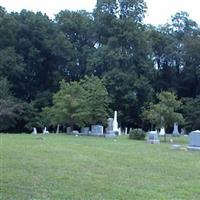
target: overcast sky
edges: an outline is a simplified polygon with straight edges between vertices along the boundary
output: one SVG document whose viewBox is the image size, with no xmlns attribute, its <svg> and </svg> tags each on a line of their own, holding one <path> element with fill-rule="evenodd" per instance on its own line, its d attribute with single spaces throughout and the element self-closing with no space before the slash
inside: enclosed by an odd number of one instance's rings
<svg viewBox="0 0 200 200">
<path fill-rule="evenodd" d="M 96 4 L 96 0 L 55 0 L 57 1 L 49 0 L 0 0 L 0 5 L 6 8 L 7 12 L 15 11 L 19 12 L 22 8 L 29 10 L 36 11 L 40 11 L 50 16 L 51 18 L 61 10 L 67 9 L 72 10 L 79 10 L 83 9 L 88 11 L 92 11 Z M 179 11 L 187 11 L 192 19 L 196 21 L 200 25 L 200 0 L 146 0 L 148 8 L 148 12 L 144 22 L 149 23 L 154 25 L 163 24 L 167 22 L 170 18 L 174 14 Z"/>
</svg>

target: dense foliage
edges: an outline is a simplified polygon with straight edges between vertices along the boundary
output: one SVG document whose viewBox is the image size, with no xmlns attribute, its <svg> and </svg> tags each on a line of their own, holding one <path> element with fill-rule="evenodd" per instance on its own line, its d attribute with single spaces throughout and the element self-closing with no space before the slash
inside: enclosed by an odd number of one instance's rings
<svg viewBox="0 0 200 200">
<path fill-rule="evenodd" d="M 146 136 L 146 134 L 143 130 L 138 128 L 139 129 L 134 129 L 130 131 L 129 135 L 129 139 L 142 140 L 144 140 Z"/>
<path fill-rule="evenodd" d="M 85 124 L 89 125 L 93 123 L 99 122 L 99 115 L 104 117 L 100 120 L 103 124 L 108 113 L 101 113 L 101 109 L 95 107 L 100 106 L 93 94 L 97 95 L 100 103 L 102 98 L 98 84 L 102 81 L 106 96 L 110 113 L 115 110 L 119 111 L 119 122 L 122 127 L 140 127 L 148 129 L 150 125 L 144 121 L 142 113 L 144 109 L 148 109 L 150 104 L 156 104 L 156 94 L 165 91 L 173 91 L 179 99 L 184 101 L 181 111 L 185 119 L 185 126 L 188 130 L 195 129 L 200 129 L 200 124 L 198 120 L 200 106 L 199 102 L 200 88 L 200 29 L 197 23 L 190 19 L 187 13 L 181 12 L 174 15 L 170 23 L 157 27 L 144 24 L 143 19 L 147 8 L 144 0 L 97 0 L 96 6 L 93 12 L 61 10 L 52 21 L 47 15 L 24 10 L 19 13 L 8 13 L 2 6 L 0 9 L 0 130 L 12 132 L 30 131 L 34 127 L 50 126 L 63 123 L 68 126 L 73 124 L 79 127 Z M 80 119 L 79 105 L 84 106 L 82 95 L 83 90 L 88 90 L 87 105 L 84 112 L 84 120 Z M 71 87 L 68 92 L 62 94 L 62 87 Z M 57 101 L 63 101 L 63 105 L 57 105 Z M 64 81 L 59 91 L 59 82 Z M 96 80 L 97 87 L 91 82 Z M 67 108 L 66 104 L 72 106 Z M 167 125 L 172 126 L 171 122 Z"/>
</svg>

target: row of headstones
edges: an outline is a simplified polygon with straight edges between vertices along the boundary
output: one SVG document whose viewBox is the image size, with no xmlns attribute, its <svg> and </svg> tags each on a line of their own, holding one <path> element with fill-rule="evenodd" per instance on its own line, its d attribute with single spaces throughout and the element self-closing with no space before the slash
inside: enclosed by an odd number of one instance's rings
<svg viewBox="0 0 200 200">
<path fill-rule="evenodd" d="M 193 131 L 189 133 L 189 143 L 187 147 L 190 150 L 200 150 L 200 131 L 198 130 L 194 131 Z M 147 141 L 148 143 L 155 144 L 160 143 L 160 142 L 157 131 L 150 131 L 148 134 Z"/>
<path fill-rule="evenodd" d="M 49 134 L 49 130 L 48 132 L 46 127 L 44 128 L 42 133 L 45 134 Z M 36 128 L 34 126 L 32 134 L 36 134 L 35 135 L 38 133 Z"/>
<path fill-rule="evenodd" d="M 101 125 L 92 125 L 90 131 L 90 127 L 85 127 L 81 128 L 81 131 L 80 132 L 76 130 L 72 131 L 70 127 L 67 127 L 67 131 L 66 129 L 67 134 L 72 134 L 77 135 L 75 134 L 82 135 L 94 135 L 98 136 L 105 135 L 110 135 L 115 134 L 113 135 L 118 135 L 122 134 L 121 128 L 119 128 L 119 131 L 114 131 L 108 127 L 105 129 L 105 133 L 104 131 L 104 127 Z M 46 126 L 43 130 L 43 134 L 49 134 L 49 130 L 48 132 Z M 36 128 L 34 126 L 32 134 L 36 134 L 38 133 Z M 124 134 L 128 134 L 128 130 L 126 127 L 123 133 Z"/>
</svg>

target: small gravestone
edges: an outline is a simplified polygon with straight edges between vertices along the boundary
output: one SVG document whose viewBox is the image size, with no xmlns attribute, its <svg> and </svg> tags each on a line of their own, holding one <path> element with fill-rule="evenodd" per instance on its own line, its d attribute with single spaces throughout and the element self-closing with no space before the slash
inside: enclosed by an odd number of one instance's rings
<svg viewBox="0 0 200 200">
<path fill-rule="evenodd" d="M 157 131 L 152 131 L 148 132 L 148 135 L 147 142 L 151 144 L 156 144 L 160 143 L 160 140 L 159 140 Z"/>
<path fill-rule="evenodd" d="M 37 130 L 34 126 L 32 134 L 37 135 Z"/>
<path fill-rule="evenodd" d="M 113 128 L 113 123 L 114 119 L 112 118 L 108 118 L 108 122 L 107 120 L 108 124 L 106 130 L 106 132 L 105 137 L 108 138 L 112 138 L 117 136 L 118 135 L 118 131 L 114 131 Z"/>
<path fill-rule="evenodd" d="M 71 134 L 72 132 L 72 131 L 71 127 L 67 127 L 67 134 Z"/>
<path fill-rule="evenodd" d="M 165 134 L 165 128 L 163 126 L 160 130 L 159 134 L 160 136 L 164 136 Z"/>
<path fill-rule="evenodd" d="M 174 127 L 172 135 L 176 137 L 179 136 L 180 136 L 180 134 L 178 128 L 178 124 L 176 123 L 174 123 Z"/>
<path fill-rule="evenodd" d="M 124 134 L 127 135 L 128 133 L 128 129 L 129 128 L 125 127 L 125 131 Z"/>
<path fill-rule="evenodd" d="M 101 125 L 92 125 L 91 128 L 91 135 L 103 135 L 103 126 Z"/>
<path fill-rule="evenodd" d="M 43 134 L 49 134 L 49 130 L 48 132 L 46 126 L 43 131 Z"/>
<path fill-rule="evenodd" d="M 60 125 L 59 124 L 57 125 L 56 134 L 59 134 L 60 130 Z"/>
<path fill-rule="evenodd" d="M 118 135 L 118 131 L 107 131 L 105 135 L 106 138 L 112 138 L 117 136 Z"/>
<path fill-rule="evenodd" d="M 189 137 L 189 144 L 187 148 L 190 150 L 200 150 L 200 130 L 198 130 L 190 132 Z"/>
<path fill-rule="evenodd" d="M 79 131 L 75 130 L 73 130 L 72 133 L 74 135 L 79 135 Z"/>
<path fill-rule="evenodd" d="M 89 133 L 89 127 L 84 127 L 82 128 L 81 129 L 81 134 L 86 135 L 90 134 Z"/>
<path fill-rule="evenodd" d="M 186 135 L 186 131 L 183 127 L 181 130 L 181 135 Z"/>
</svg>

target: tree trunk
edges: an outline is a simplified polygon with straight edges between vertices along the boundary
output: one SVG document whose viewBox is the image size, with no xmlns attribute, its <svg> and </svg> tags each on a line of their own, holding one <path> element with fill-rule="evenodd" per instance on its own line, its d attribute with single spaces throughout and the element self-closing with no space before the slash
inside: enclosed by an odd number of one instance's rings
<svg viewBox="0 0 200 200">
<path fill-rule="evenodd" d="M 56 134 L 59 134 L 60 129 L 60 125 L 59 124 L 57 125 Z"/>
</svg>

